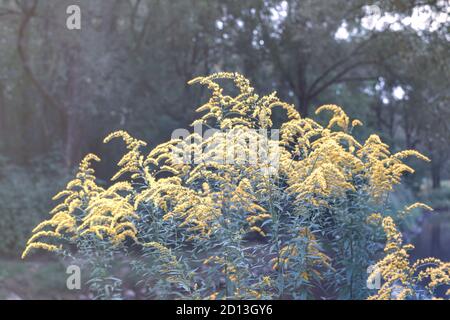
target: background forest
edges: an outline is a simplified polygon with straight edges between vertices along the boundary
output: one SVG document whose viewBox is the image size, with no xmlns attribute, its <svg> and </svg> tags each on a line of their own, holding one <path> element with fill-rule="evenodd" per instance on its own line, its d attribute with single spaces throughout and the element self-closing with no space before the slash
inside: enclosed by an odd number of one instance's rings
<svg viewBox="0 0 450 320">
<path fill-rule="evenodd" d="M 18 262 L 31 229 L 49 213 L 52 196 L 63 187 L 85 154 L 93 152 L 108 160 L 94 166 L 99 177 L 108 180 L 124 150 L 121 144 L 102 145 L 103 138 L 111 131 L 122 129 L 154 146 L 169 139 L 174 128 L 187 128 L 195 118 L 194 110 L 206 99 L 207 91 L 200 87 L 189 87 L 187 82 L 197 76 L 222 71 L 239 72 L 249 78 L 258 91 L 265 95 L 275 90 L 282 100 L 295 104 L 302 116 L 312 116 L 317 107 L 330 103 L 343 106 L 350 117 L 361 119 L 366 125 L 355 134 L 363 141 L 374 131 L 395 151 L 414 148 L 432 159 L 430 163 L 414 162 L 415 174 L 407 177 L 402 187 L 396 190 L 394 202 L 399 206 L 418 199 L 435 208 L 435 213 L 412 215 L 404 234 L 416 246 L 415 257 L 434 256 L 446 260 L 450 259 L 447 248 L 450 243 L 450 63 L 450 4 L 444 0 L 393 0 L 389 1 L 331 0 L 235 0 L 102 0 L 0 0 L 0 298 L 60 298 L 72 293 L 64 292 L 65 274 L 59 263 L 47 264 L 48 255 L 36 255 L 26 262 Z M 66 29 L 66 7 L 77 3 L 82 9 L 82 30 Z"/>
</svg>

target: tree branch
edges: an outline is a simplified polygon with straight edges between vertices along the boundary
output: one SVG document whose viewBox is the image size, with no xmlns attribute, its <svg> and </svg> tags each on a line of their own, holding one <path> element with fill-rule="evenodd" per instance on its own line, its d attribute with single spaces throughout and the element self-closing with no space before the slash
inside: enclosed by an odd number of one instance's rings
<svg viewBox="0 0 450 320">
<path fill-rule="evenodd" d="M 31 81 L 38 91 L 49 104 L 57 109 L 62 110 L 65 108 L 59 103 L 48 93 L 35 76 L 29 63 L 26 52 L 26 48 L 24 42 L 26 31 L 30 21 L 35 14 L 37 9 L 38 1 L 34 0 L 30 8 L 26 8 L 22 5 L 17 4 L 21 8 L 24 15 L 19 27 L 17 43 L 17 50 L 25 72 Z"/>
</svg>

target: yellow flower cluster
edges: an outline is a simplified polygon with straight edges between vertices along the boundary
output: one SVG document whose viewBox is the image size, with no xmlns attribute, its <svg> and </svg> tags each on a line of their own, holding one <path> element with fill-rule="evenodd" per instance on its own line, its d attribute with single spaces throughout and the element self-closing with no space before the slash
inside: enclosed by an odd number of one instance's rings
<svg viewBox="0 0 450 320">
<path fill-rule="evenodd" d="M 427 205 L 423 203 L 417 202 L 413 204 L 406 207 L 405 210 L 407 212 L 411 211 L 418 208 L 423 209 L 429 211 L 433 211 L 434 209 Z"/>
<path fill-rule="evenodd" d="M 400 183 L 401 177 L 405 172 L 414 173 L 413 169 L 402 162 L 402 159 L 410 156 L 414 156 L 424 161 L 430 161 L 429 159 L 420 153 L 414 150 L 406 150 L 392 155 L 389 151 L 389 146 L 381 142 L 380 138 L 376 135 L 371 135 L 367 140 L 364 145 L 357 153 L 358 156 L 365 161 L 365 169 L 366 175 L 369 179 L 371 192 L 374 198 L 380 198 L 393 189 L 393 185 Z"/>
<path fill-rule="evenodd" d="M 33 229 L 33 236 L 28 240 L 26 248 L 22 254 L 22 258 L 26 257 L 32 249 L 43 249 L 49 251 L 57 251 L 62 247 L 40 241 L 43 238 L 55 240 L 63 238 L 72 241 L 89 234 L 93 234 L 102 240 L 106 234 L 113 245 L 121 244 L 128 236 L 136 240 L 137 231 L 132 221 L 139 218 L 130 202 L 130 195 L 124 197 L 119 193 L 132 191 L 131 183 L 125 182 L 120 182 L 113 185 L 106 190 L 95 183 L 94 171 L 91 167 L 91 161 L 101 161 L 98 157 L 89 153 L 81 162 L 75 179 L 69 182 L 64 190 L 56 195 L 53 199 L 57 200 L 63 198 L 65 199 L 51 211 L 52 218 L 42 222 Z"/>
<path fill-rule="evenodd" d="M 296 204 L 309 203 L 318 206 L 327 206 L 329 198 L 342 196 L 348 191 L 355 191 L 357 177 L 370 182 L 363 187 L 377 200 L 391 190 L 393 185 L 400 182 L 402 172 L 413 171 L 400 160 L 408 156 L 416 156 L 424 160 L 429 160 L 416 151 L 405 151 L 391 156 L 387 145 L 383 144 L 378 136 L 373 135 L 362 146 L 350 133 L 353 127 L 363 124 L 358 120 L 351 120 L 339 106 L 327 105 L 320 107 L 316 112 L 331 111 L 333 115 L 326 128 L 309 118 L 303 119 L 294 107 L 280 101 L 274 93 L 260 98 L 244 77 L 235 73 L 218 73 L 207 77 L 200 77 L 188 82 L 206 85 L 212 92 L 210 100 L 196 111 L 206 113 L 193 123 L 229 130 L 227 133 L 220 131 L 207 138 L 192 134 L 183 141 L 173 140 L 158 146 L 144 159 L 137 150 L 142 144 L 123 134 L 125 141 L 129 141 L 133 155 L 125 155 L 126 159 L 133 159 L 132 164 L 125 171 L 140 172 L 148 187 L 135 197 L 135 209 L 141 204 L 152 203 L 164 211 L 164 219 L 179 218 L 181 226 L 190 226 L 190 230 L 210 234 L 213 222 L 226 210 L 242 210 L 253 231 L 261 232 L 255 222 L 269 218 L 263 203 L 256 201 L 255 193 L 264 194 L 269 192 L 266 186 L 267 176 L 260 173 L 267 173 L 267 163 L 258 162 L 250 164 L 244 160 L 256 157 L 254 148 L 250 148 L 249 144 L 239 142 L 259 140 L 253 129 L 258 128 L 272 129 L 272 110 L 277 107 L 284 109 L 289 119 L 281 126 L 281 141 L 269 141 L 277 144 L 279 155 L 279 171 L 271 172 L 274 177 L 286 179 L 288 185 L 286 191 L 294 197 Z M 218 79 L 232 79 L 240 92 L 235 96 L 225 95 L 221 86 L 217 83 Z M 188 151 L 199 155 L 194 163 L 176 163 L 174 154 Z M 230 132 L 241 138 L 233 146 L 234 164 L 227 163 L 226 159 L 230 156 L 227 146 Z M 197 186 L 207 184 L 208 192 Z M 164 171 L 166 176 L 158 178 L 158 174 Z M 224 202 L 229 202 L 231 206 L 224 208 Z M 156 168 L 151 172 L 149 164 Z M 250 192 L 244 191 L 243 184 L 247 190 L 254 189 Z"/>
<path fill-rule="evenodd" d="M 140 148 L 146 146 L 145 142 L 134 138 L 130 136 L 127 132 L 123 131 L 117 131 L 110 134 L 104 139 L 104 143 L 107 143 L 116 138 L 122 138 L 126 145 L 129 151 L 124 155 L 118 163 L 118 166 L 122 168 L 112 177 L 112 181 L 116 180 L 124 174 L 127 173 L 132 174 L 132 178 L 135 178 L 139 176 L 140 170 L 143 166 L 144 159 L 143 158 L 139 151 Z"/>
<path fill-rule="evenodd" d="M 90 201 L 86 210 L 87 214 L 83 217 L 81 225 L 77 228 L 80 237 L 91 233 L 96 235 L 99 239 L 103 239 L 104 235 L 108 236 L 113 245 L 117 245 L 124 241 L 128 236 L 138 242 L 136 235 L 138 231 L 133 223 L 133 219 L 139 219 L 139 217 L 134 211 L 133 205 L 130 202 L 131 195 L 124 197 L 119 192 L 132 192 L 131 184 L 124 182 L 120 182 L 115 184 Z"/>
<path fill-rule="evenodd" d="M 95 197 L 104 190 L 95 183 L 94 171 L 91 167 L 91 161 L 101 161 L 98 157 L 92 154 L 88 154 L 81 162 L 79 168 L 76 178 L 68 183 L 65 189 L 53 197 L 53 201 L 63 198 L 65 199 L 51 211 L 52 218 L 42 222 L 33 229 L 34 235 L 28 240 L 26 248 L 22 254 L 22 258 L 26 257 L 32 249 L 44 249 L 50 251 L 57 251 L 58 247 L 51 244 L 40 242 L 39 238 L 50 238 L 57 239 L 61 238 L 63 233 L 73 237 L 76 235 L 77 228 L 77 224 L 83 212 L 75 212 L 84 210 L 87 207 L 90 197 Z"/>
<path fill-rule="evenodd" d="M 142 204 L 151 203 L 163 211 L 165 220 L 176 219 L 181 227 L 188 226 L 191 231 L 209 235 L 215 222 L 226 210 L 243 213 L 249 224 L 248 228 L 264 234 L 256 224 L 270 218 L 264 203 L 258 203 L 258 198 L 271 192 L 267 185 L 267 163 L 257 162 L 251 165 L 238 157 L 234 163 L 209 161 L 216 156 L 222 159 L 227 158 L 225 144 L 230 143 L 223 132 L 217 132 L 212 137 L 204 138 L 194 135 L 187 137 L 195 142 L 188 144 L 180 140 L 171 140 L 156 147 L 145 157 L 140 151 L 147 143 L 132 137 L 126 131 L 116 131 L 104 139 L 105 144 L 115 138 L 122 138 L 128 150 L 118 163 L 120 169 L 111 179 L 116 180 L 124 174 L 130 174 L 132 179 L 141 178 L 147 187 L 134 194 L 130 184 L 121 184 L 104 190 L 95 184 L 93 170 L 89 168 L 89 161 L 98 159 L 91 154 L 83 160 L 78 175 L 59 196 L 67 196 L 66 200 L 54 209 L 52 219 L 39 225 L 34 232 L 38 232 L 46 225 L 56 226 L 55 233 L 34 235 L 30 244 L 41 236 L 58 237 L 62 230 L 72 233 L 79 231 L 73 211 L 81 208 L 85 214 L 81 222 L 83 235 L 91 232 L 99 236 L 107 234 L 120 241 L 127 235 L 134 237 L 136 231 L 131 221 L 136 216 L 133 212 Z M 213 92 L 208 102 L 196 111 L 205 113 L 197 122 L 222 129 L 241 130 L 235 135 L 246 137 L 242 141 L 253 141 L 256 128 L 272 129 L 272 110 L 277 107 L 284 109 L 289 119 L 281 126 L 281 140 L 269 142 L 277 145 L 279 154 L 279 170 L 271 173 L 275 179 L 285 178 L 287 182 L 286 191 L 295 198 L 295 204 L 310 203 L 316 206 L 327 206 L 327 200 L 331 197 L 339 197 L 357 188 L 354 182 L 359 175 L 369 181 L 368 191 L 377 199 L 392 189 L 393 184 L 398 183 L 403 172 L 413 170 L 400 160 L 408 156 L 415 156 L 424 160 L 429 160 L 416 151 L 407 150 L 390 156 L 388 148 L 375 134 L 362 145 L 351 136 L 350 132 L 353 127 L 362 123 L 357 120 L 351 120 L 338 105 L 326 105 L 318 108 L 317 112 L 330 111 L 333 115 L 326 128 L 309 118 L 303 119 L 293 106 L 280 101 L 274 93 L 260 98 L 244 76 L 234 73 L 219 73 L 206 77 L 200 77 L 189 82 L 204 84 Z M 194 163 L 179 163 L 173 156 L 184 147 L 194 152 L 205 150 Z M 222 87 L 217 83 L 218 79 L 232 79 L 240 92 L 235 96 L 224 95 Z M 245 143 L 236 143 L 233 153 L 250 158 L 255 155 L 255 150 Z M 123 198 L 122 193 L 129 194 Z"/>
<path fill-rule="evenodd" d="M 403 245 L 402 237 L 391 217 L 386 217 L 382 219 L 382 224 L 387 240 L 384 250 L 387 255 L 382 259 L 376 263 L 367 281 L 372 283 L 376 277 L 381 276 L 384 280 L 384 282 L 376 294 L 370 297 L 371 300 L 389 300 L 394 299 L 398 300 L 409 299 L 415 299 L 417 292 L 424 280 L 428 280 L 426 287 L 431 299 L 436 288 L 443 285 L 450 285 L 450 263 L 445 263 L 435 258 L 420 259 L 411 265 L 409 259 L 409 251 L 415 247 L 409 244 Z"/>
<path fill-rule="evenodd" d="M 378 135 L 371 135 L 363 146 L 349 134 L 351 128 L 362 123 L 358 120 L 351 121 L 342 109 L 335 105 L 326 105 L 319 108 L 315 113 L 319 113 L 325 110 L 333 112 L 333 116 L 325 129 L 311 119 L 300 119 L 292 120 L 284 124 L 282 128 L 282 143 L 288 152 L 283 154 L 281 163 L 283 171 L 289 178 L 289 191 L 295 194 L 298 202 L 309 202 L 315 205 L 326 205 L 324 198 L 331 196 L 340 196 L 348 190 L 355 190 L 354 182 L 357 177 L 368 180 L 367 190 L 374 199 L 379 199 L 388 192 L 392 190 L 394 184 L 400 183 L 400 178 L 404 172 L 412 172 L 414 170 L 400 160 L 411 155 L 428 162 L 430 160 L 416 151 L 411 150 L 403 151 L 391 156 L 388 145 L 382 143 Z M 331 131 L 335 125 L 340 131 Z"/>
<path fill-rule="evenodd" d="M 357 119 L 351 119 L 340 106 L 325 105 L 317 109 L 316 113 L 329 112 L 331 117 L 327 125 L 322 125 L 310 118 L 302 118 L 295 107 L 279 100 L 275 93 L 260 97 L 245 77 L 236 73 L 219 73 L 204 77 L 199 77 L 189 82 L 205 85 L 212 93 L 207 103 L 196 110 L 202 114 L 192 125 L 200 125 L 221 130 L 205 138 L 195 132 L 184 139 L 174 139 L 157 146 L 146 155 L 141 152 L 146 142 L 134 138 L 125 131 L 114 132 L 105 138 L 105 143 L 120 137 L 125 143 L 127 151 L 118 163 L 119 169 L 111 181 L 124 180 L 103 188 L 96 184 L 91 162 L 100 160 L 90 153 L 81 163 L 77 175 L 55 199 L 65 198 L 52 212 L 52 218 L 41 223 L 35 228 L 24 252 L 23 258 L 33 249 L 60 251 L 62 240 L 75 241 L 87 237 L 109 242 L 113 247 L 130 238 L 148 248 L 152 248 L 167 262 L 167 268 L 177 268 L 178 262 L 165 243 L 152 242 L 145 244 L 140 243 L 140 229 L 137 223 L 142 207 L 148 206 L 163 223 L 172 223 L 187 235 L 184 239 L 201 241 L 213 236 L 217 230 L 238 217 L 240 234 L 254 231 L 266 238 L 272 235 L 264 226 L 277 218 L 271 199 L 276 194 L 289 201 L 293 213 L 314 208 L 329 208 L 335 199 L 343 197 L 352 192 L 363 194 L 374 200 L 381 200 L 399 183 L 404 173 L 414 171 L 402 161 L 410 155 L 429 162 L 427 157 L 412 149 L 391 154 L 388 146 L 376 135 L 372 135 L 362 144 L 352 136 L 353 129 L 363 123 Z M 412 274 L 419 267 L 409 265 L 407 250 L 411 246 L 403 246 L 401 236 L 397 231 L 392 219 L 377 214 L 367 217 L 368 222 L 382 221 L 388 238 L 385 251 L 388 255 L 376 265 L 386 280 L 385 285 L 374 298 L 388 298 L 392 296 L 392 287 L 400 281 L 405 289 L 396 297 L 406 297 L 412 294 Z M 288 237 L 299 241 L 284 243 L 272 263 L 274 270 L 289 269 L 301 253 L 297 243 L 305 242 L 304 253 L 314 259 L 306 259 L 305 271 L 301 276 L 307 281 L 314 276 L 319 277 L 321 267 L 330 268 L 330 259 L 322 252 L 311 230 L 301 229 Z M 419 279 L 430 278 L 430 290 L 448 280 L 448 265 L 427 259 L 426 263 L 434 263 L 435 267 L 420 271 Z M 279 139 L 265 136 L 257 130 L 275 131 L 273 120 L 275 108 L 281 108 L 287 119 L 281 126 Z M 221 257 L 215 256 L 207 260 L 223 266 L 230 281 L 239 281 L 235 265 Z M 260 297 L 262 288 L 272 281 L 267 277 L 261 282 L 262 287 L 238 288 L 239 294 Z M 217 81 L 232 80 L 238 91 L 235 96 L 227 95 Z M 196 155 L 195 161 L 180 161 L 179 154 L 184 155 Z M 261 154 L 268 159 L 277 159 L 276 166 L 272 162 L 258 161 Z M 414 204 L 404 210 L 417 208 L 432 209 L 422 204 Z M 212 293 L 211 298 L 215 298 L 218 294 Z"/>
<path fill-rule="evenodd" d="M 331 269 L 330 258 L 321 251 L 318 245 L 317 240 L 313 233 L 306 228 L 301 228 L 299 231 L 298 240 L 296 244 L 290 244 L 286 245 L 281 248 L 279 256 L 272 259 L 271 262 L 273 270 L 281 269 L 285 270 L 291 267 L 292 262 L 298 258 L 300 250 L 299 245 L 305 247 L 301 249 L 305 252 L 305 257 L 303 261 L 305 271 L 300 274 L 302 278 L 307 281 L 314 275 L 319 278 L 321 277 L 320 269 L 322 268 Z M 294 265 L 293 268 L 298 268 L 298 265 Z"/>
<path fill-rule="evenodd" d="M 234 127 L 253 128 L 268 128 L 272 127 L 272 122 L 271 117 L 273 108 L 278 107 L 285 109 L 290 119 L 299 117 L 299 116 L 294 106 L 281 102 L 276 96 L 275 92 L 261 98 L 254 92 L 254 88 L 250 86 L 249 80 L 237 73 L 230 73 L 220 72 L 207 77 L 199 77 L 190 81 L 189 84 L 199 83 L 208 87 L 212 92 L 210 100 L 195 111 L 200 112 L 208 111 L 199 119 L 192 124 L 207 124 L 210 119 L 216 121 L 219 125 L 219 129 L 230 129 Z M 223 89 L 214 80 L 218 79 L 232 79 L 239 91 L 238 95 L 234 97 L 223 95 Z"/>
</svg>

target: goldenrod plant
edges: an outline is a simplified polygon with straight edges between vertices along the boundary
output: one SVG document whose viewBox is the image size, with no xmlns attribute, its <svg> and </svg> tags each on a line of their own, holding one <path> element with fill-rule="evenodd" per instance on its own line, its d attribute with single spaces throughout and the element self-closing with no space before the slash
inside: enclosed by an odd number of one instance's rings
<svg viewBox="0 0 450 320">
<path fill-rule="evenodd" d="M 414 249 L 414 246 L 410 244 L 404 245 L 401 234 L 397 229 L 396 225 L 391 217 L 386 217 L 382 218 L 378 215 L 372 220 L 380 220 L 385 233 L 387 240 L 384 250 L 386 256 L 375 264 L 373 271 L 369 277 L 369 282 L 375 277 L 381 275 L 385 281 L 377 293 L 369 297 L 369 299 L 378 300 L 386 300 L 395 299 L 399 300 L 408 299 L 424 299 L 429 298 L 437 299 L 434 295 L 437 289 L 450 283 L 450 263 L 446 263 L 434 258 L 430 258 L 420 259 L 411 264 L 408 251 Z M 448 297 L 450 294 L 450 289 L 444 294 Z"/>
<path fill-rule="evenodd" d="M 414 204 L 400 213 L 389 211 L 389 195 L 405 173 L 415 172 L 403 160 L 410 155 L 428 162 L 427 157 L 412 149 L 391 154 L 388 146 L 376 135 L 372 135 L 364 142 L 359 142 L 352 134 L 363 122 L 350 118 L 339 105 L 326 105 L 317 109 L 316 114 L 325 113 L 331 117 L 326 125 L 300 115 L 294 106 L 280 101 L 275 93 L 260 97 L 245 77 L 236 73 L 219 73 L 196 78 L 189 83 L 205 85 L 211 92 L 211 98 L 196 110 L 202 114 L 192 125 L 215 129 L 209 137 L 195 133 L 160 144 L 148 152 L 145 143 L 122 131 L 111 133 L 104 142 L 121 137 L 128 150 L 118 163 L 119 170 L 113 177 L 111 186 L 99 186 L 90 163 L 100 160 L 90 153 L 81 163 L 78 174 L 55 199 L 65 198 L 52 212 L 53 216 L 36 227 L 23 254 L 24 258 L 35 249 L 45 249 L 69 257 L 81 257 L 90 262 L 97 271 L 90 283 L 98 298 L 120 298 L 120 278 L 106 291 L 101 289 L 105 280 L 115 278 L 107 273 L 111 262 L 117 256 L 130 262 L 149 298 L 214 299 L 309 299 L 320 298 L 353 299 L 375 298 L 386 299 L 416 298 L 415 291 L 421 286 L 422 280 L 431 279 L 427 287 L 431 298 L 435 287 L 449 283 L 448 264 L 429 258 L 410 265 L 407 253 L 409 246 L 401 246 L 401 236 L 393 224 L 418 207 L 430 208 L 423 204 Z M 372 263 L 385 280 L 378 292 L 368 289 L 367 269 Z M 219 83 L 230 79 L 238 90 L 237 95 L 227 95 Z M 382 230 L 373 223 L 380 220 L 387 236 L 386 256 L 379 261 L 383 240 Z M 273 124 L 275 109 L 285 114 L 285 121 L 276 129 Z M 415 274 L 421 265 L 434 265 Z M 394 293 L 397 287 L 402 288 L 398 295 Z"/>
</svg>

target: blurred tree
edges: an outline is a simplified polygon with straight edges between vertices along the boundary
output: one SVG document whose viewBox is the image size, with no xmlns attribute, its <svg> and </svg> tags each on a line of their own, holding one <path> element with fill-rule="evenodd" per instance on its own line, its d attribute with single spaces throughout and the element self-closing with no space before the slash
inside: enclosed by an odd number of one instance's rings
<svg viewBox="0 0 450 320">
<path fill-rule="evenodd" d="M 384 50 L 382 56 L 380 51 L 374 49 L 383 40 L 379 39 L 382 34 L 368 30 L 362 30 L 360 23 L 367 1 L 279 1 L 275 0 L 267 1 L 255 1 L 238 3 L 230 1 L 229 17 L 224 21 L 232 24 L 235 20 L 240 21 L 237 26 L 239 39 L 251 39 L 247 46 L 236 46 L 236 55 L 245 57 L 247 51 L 261 51 L 266 63 L 270 64 L 271 68 L 265 69 L 275 74 L 280 83 L 296 98 L 296 104 L 302 114 L 307 115 L 311 106 L 324 91 L 336 84 L 350 82 L 359 82 L 369 80 L 375 81 L 378 75 L 372 66 L 389 54 L 391 50 Z M 253 69 L 258 68 L 261 64 L 255 61 Z M 344 32 L 353 32 L 354 36 L 348 35 Z M 247 68 L 252 66 L 247 62 Z M 345 35 L 340 34 L 340 29 Z"/>
<path fill-rule="evenodd" d="M 167 138 L 173 128 L 188 126 L 193 117 L 193 106 L 199 105 L 202 95 L 201 89 L 188 89 L 186 82 L 197 75 L 223 70 L 237 70 L 247 75 L 264 91 L 276 89 L 286 100 L 292 99 L 304 115 L 310 113 L 312 107 L 324 103 L 346 103 L 357 115 L 362 115 L 392 143 L 408 147 L 428 148 L 433 160 L 435 186 L 448 158 L 447 134 L 444 116 L 449 108 L 444 92 L 448 85 L 448 26 L 439 14 L 446 12 L 449 6 L 443 1 L 398 0 L 394 1 L 264 0 L 234 1 L 176 0 L 172 1 L 150 0 L 104 1 L 0 0 L 0 116 L 1 150 L 20 163 L 26 164 L 30 158 L 53 150 L 57 145 L 64 146 L 65 164 L 70 168 L 88 151 L 101 151 L 101 139 L 108 131 L 123 128 L 144 139 L 157 143 Z M 79 4 L 82 11 L 82 31 L 69 31 L 65 26 L 68 4 Z M 429 11 L 428 27 L 414 28 L 411 18 L 421 10 Z M 404 98 L 398 99 L 391 93 L 398 88 L 405 91 Z M 438 133 L 431 143 L 425 140 Z"/>
</svg>

